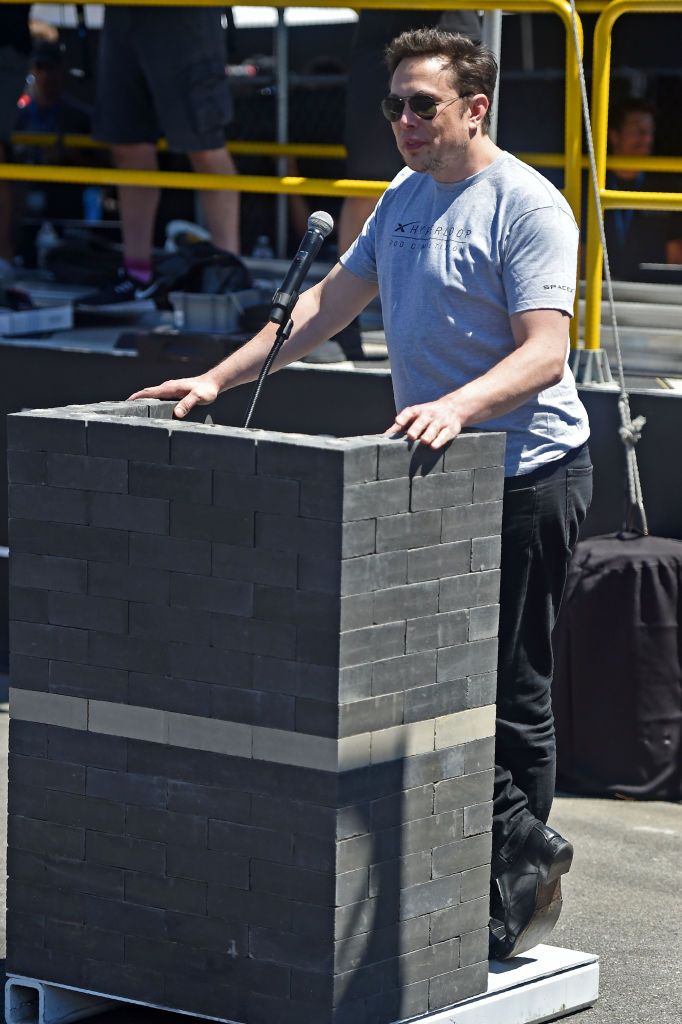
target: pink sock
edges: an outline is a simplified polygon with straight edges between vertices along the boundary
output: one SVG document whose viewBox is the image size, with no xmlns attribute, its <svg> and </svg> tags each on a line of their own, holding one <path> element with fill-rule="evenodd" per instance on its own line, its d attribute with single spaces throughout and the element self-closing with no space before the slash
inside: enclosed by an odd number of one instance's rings
<svg viewBox="0 0 682 1024">
<path fill-rule="evenodd" d="M 153 277 L 152 261 L 124 258 L 123 265 L 126 272 L 130 277 L 143 284 L 148 284 Z"/>
</svg>

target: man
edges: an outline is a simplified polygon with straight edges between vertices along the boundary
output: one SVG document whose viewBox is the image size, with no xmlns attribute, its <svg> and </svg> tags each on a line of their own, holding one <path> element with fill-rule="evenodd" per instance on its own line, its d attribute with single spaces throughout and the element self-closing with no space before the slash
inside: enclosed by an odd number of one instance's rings
<svg viewBox="0 0 682 1024">
<path fill-rule="evenodd" d="M 606 211 L 604 221 L 610 265 L 613 276 L 621 280 L 652 280 L 652 272 L 640 267 L 644 263 L 682 264 L 682 216 L 678 213 L 671 214 L 659 211 L 615 209 Z M 629 97 L 615 104 L 611 112 L 608 136 L 611 156 L 646 157 L 652 154 L 655 136 L 655 109 L 652 104 L 643 99 Z M 672 174 L 645 173 L 637 169 L 631 170 L 618 169 L 607 173 L 606 188 L 629 191 L 679 191 L 680 183 Z M 659 275 L 660 280 L 668 279 Z"/>
<path fill-rule="evenodd" d="M 554 738 L 550 696 L 552 666 L 551 635 L 565 580 L 568 561 L 591 496 L 591 466 L 586 445 L 589 425 L 567 365 L 569 317 L 573 308 L 578 228 L 561 194 L 536 172 L 497 148 L 485 132 L 497 71 L 492 53 L 464 37 L 429 28 L 402 34 L 387 48 L 392 90 L 383 105 L 405 165 L 377 205 L 357 241 L 322 282 L 303 294 L 295 311 L 296 326 L 276 365 L 283 366 L 334 333 L 380 291 L 398 415 L 386 434 L 404 433 L 410 438 L 439 450 L 467 427 L 507 431 L 507 444 L 503 531 L 499 669 L 493 831 L 491 954 L 509 958 L 545 939 L 559 915 L 561 875 L 571 866 L 572 845 L 546 826 L 554 791 Z M 273 342 L 271 325 L 220 365 L 197 378 L 173 381 L 136 393 L 132 398 L 179 398 L 175 413 L 183 417 L 194 405 L 214 400 L 221 390 L 254 379 Z"/>
<path fill-rule="evenodd" d="M 146 8 L 110 7 L 106 9 L 100 44 L 94 137 L 112 144 L 116 167 L 128 170 L 158 170 L 156 144 L 160 134 L 164 134 L 171 150 L 187 153 L 193 169 L 199 173 L 236 174 L 235 164 L 225 148 L 225 127 L 232 117 L 232 102 L 225 70 L 225 36 L 218 8 Z M 79 302 L 83 309 L 123 308 L 153 292 L 152 244 L 154 225 L 160 194 L 158 187 L 128 186 L 118 189 L 123 241 L 123 272 L 116 284 Z M 208 190 L 200 194 L 211 239 L 218 248 L 239 253 L 239 196 L 234 191 Z"/>
</svg>

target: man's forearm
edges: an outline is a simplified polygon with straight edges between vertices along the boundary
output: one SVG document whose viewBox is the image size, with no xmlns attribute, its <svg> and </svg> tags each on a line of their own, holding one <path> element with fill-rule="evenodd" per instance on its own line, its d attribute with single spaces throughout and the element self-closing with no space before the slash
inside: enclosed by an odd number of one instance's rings
<svg viewBox="0 0 682 1024">
<path fill-rule="evenodd" d="M 544 389 L 560 382 L 564 371 L 564 363 L 559 361 L 554 353 L 547 353 L 541 341 L 532 341 L 518 348 L 480 377 L 463 386 L 449 396 L 463 427 L 495 419 L 513 410 Z"/>
</svg>

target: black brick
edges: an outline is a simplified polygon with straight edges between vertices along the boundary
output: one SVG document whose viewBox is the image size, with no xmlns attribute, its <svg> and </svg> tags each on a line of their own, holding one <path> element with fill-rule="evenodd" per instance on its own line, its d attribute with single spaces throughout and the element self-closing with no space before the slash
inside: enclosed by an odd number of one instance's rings
<svg viewBox="0 0 682 1024">
<path fill-rule="evenodd" d="M 25 722 L 10 718 L 9 727 L 9 748 L 11 752 L 32 757 L 43 758 L 47 757 L 47 726 L 35 723 Z"/>
<path fill-rule="evenodd" d="M 128 626 L 128 603 L 118 599 L 52 592 L 50 592 L 48 602 L 49 621 L 53 624 L 96 630 L 108 633 L 126 633 Z"/>
<path fill-rule="evenodd" d="M 227 883 L 233 887 L 246 890 L 256 887 L 250 884 L 250 861 L 245 857 L 235 856 L 223 851 L 199 850 L 175 846 L 167 847 L 167 876 L 176 877 L 208 882 Z"/>
<path fill-rule="evenodd" d="M 129 837 L 113 836 L 98 832 L 88 832 L 86 840 L 86 858 L 89 863 L 136 871 L 160 877 L 165 876 L 166 858 L 166 848 L 163 844 L 147 842 Z"/>
<path fill-rule="evenodd" d="M 157 463 L 167 463 L 169 459 L 170 437 L 169 425 L 141 418 L 126 421 L 110 422 L 93 420 L 88 423 L 87 436 L 87 451 L 89 455 L 110 458 L 118 458 Z"/>
<path fill-rule="evenodd" d="M 208 845 L 210 849 L 223 851 L 252 858 L 257 857 L 284 864 L 292 862 L 293 841 L 291 833 L 220 821 L 210 820 L 208 824 Z"/>
<path fill-rule="evenodd" d="M 139 775 L 131 772 L 116 772 L 91 767 L 87 768 L 86 793 L 90 796 L 140 807 L 151 807 L 165 810 L 167 795 L 167 781 L 162 778 Z"/>
<path fill-rule="evenodd" d="M 87 732 L 56 727 L 48 727 L 48 756 L 50 760 L 67 761 L 77 764 L 113 770 L 126 770 L 127 741 L 119 737 L 97 735 Z"/>
<path fill-rule="evenodd" d="M 87 661 L 93 665 L 151 673 L 166 674 L 168 654 L 167 645 L 162 642 L 151 642 L 147 636 L 128 636 L 91 632 L 89 636 Z"/>
<path fill-rule="evenodd" d="M 128 688 L 128 673 L 122 670 L 97 667 L 53 660 L 49 664 L 49 692 L 125 704 Z"/>
<path fill-rule="evenodd" d="M 111 530 L 57 523 L 44 523 L 27 520 L 12 519 L 9 526 L 10 546 L 15 553 L 21 551 L 30 553 L 109 562 L 128 561 L 128 537 L 125 532 L 118 530 Z"/>
<path fill-rule="evenodd" d="M 377 520 L 376 551 L 380 552 L 420 548 L 438 543 L 441 538 L 441 510 L 400 514 L 393 516 L 383 517 Z"/>
<path fill-rule="evenodd" d="M 8 509 L 10 517 L 32 521 L 45 521 L 53 523 L 76 524 L 86 524 L 89 520 L 87 496 L 86 491 L 60 489 L 42 485 L 30 485 L 10 484 L 8 494 Z"/>
<path fill-rule="evenodd" d="M 22 688 L 46 692 L 49 684 L 49 662 L 48 658 L 29 657 L 12 652 L 10 652 L 10 676 L 12 688 Z"/>
<path fill-rule="evenodd" d="M 262 551 L 257 548 L 220 544 L 212 544 L 212 572 L 214 576 L 240 581 L 268 584 L 282 587 L 293 588 L 297 587 L 297 557 L 295 553 L 271 550 Z"/>
<path fill-rule="evenodd" d="M 166 537 L 132 533 L 130 537 L 130 565 L 208 575 L 211 570 L 211 550 L 209 541 L 183 539 L 178 537 Z"/>
<path fill-rule="evenodd" d="M 168 604 L 170 589 L 170 573 L 155 569 L 144 569 L 138 566 L 132 568 L 126 564 L 115 564 L 91 561 L 88 566 L 88 592 L 95 595 L 160 604 Z"/>
<path fill-rule="evenodd" d="M 250 583 L 185 574 L 174 573 L 171 577 L 170 602 L 173 606 L 185 608 L 198 609 L 248 617 L 253 614 L 253 587 Z"/>
<path fill-rule="evenodd" d="M 17 621 L 46 623 L 48 619 L 48 591 L 25 587 L 9 587 L 9 613 L 11 619 Z"/>
<path fill-rule="evenodd" d="M 171 676 L 192 679 L 226 686 L 247 687 L 251 685 L 253 669 L 252 656 L 247 653 L 200 647 L 194 645 L 172 643 L 168 644 L 168 657 Z"/>
<path fill-rule="evenodd" d="M 426 477 L 415 476 L 412 480 L 410 507 L 411 511 L 431 510 L 463 505 L 471 503 L 473 490 L 474 474 L 470 471 L 433 474 Z"/>
<path fill-rule="evenodd" d="M 342 572 L 341 593 L 345 596 L 367 593 L 407 584 L 408 553 L 404 551 L 392 551 L 379 554 L 363 556 L 344 560 L 342 564 Z"/>
<path fill-rule="evenodd" d="M 132 531 L 139 533 L 169 534 L 169 502 L 159 499 L 142 497 L 126 494 L 92 494 L 90 501 L 90 520 L 93 526 Z"/>
<path fill-rule="evenodd" d="M 9 560 L 10 576 L 10 583 L 24 587 L 34 587 L 76 593 L 85 593 L 87 577 L 87 563 L 83 560 L 54 557 L 47 555 L 39 555 L 12 553 Z"/>
<path fill-rule="evenodd" d="M 13 652 L 31 657 L 46 658 L 66 661 L 83 662 L 87 660 L 88 635 L 86 630 L 50 625 L 20 622 L 10 622 L 10 644 Z"/>
<path fill-rule="evenodd" d="M 298 511 L 299 493 L 298 481 L 272 478 L 253 475 L 241 475 L 215 471 L 213 476 L 214 486 L 213 499 L 215 505 L 243 513 L 245 510 L 270 512 L 275 507 L 281 514 L 296 515 Z"/>
<path fill-rule="evenodd" d="M 405 691 L 404 722 L 415 722 L 438 717 L 460 711 L 468 707 L 466 684 L 463 679 L 409 689 Z"/>
<path fill-rule="evenodd" d="M 293 658 L 296 653 L 296 627 L 288 624 L 253 620 L 232 616 L 213 614 L 211 618 L 211 642 L 215 647 L 282 658 Z"/>
<path fill-rule="evenodd" d="M 250 793 L 242 790 L 232 790 L 209 786 L 200 786 L 186 782 L 168 780 L 167 807 L 169 811 L 202 815 L 212 818 L 247 824 L 250 822 L 252 797 Z M 254 821 L 255 825 L 262 822 Z"/>
<path fill-rule="evenodd" d="M 472 609 L 477 606 L 495 604 L 499 597 L 500 575 L 498 569 L 494 571 L 468 574 L 441 580 L 440 589 L 439 608 L 440 612 L 461 609 Z"/>
<path fill-rule="evenodd" d="M 182 428 L 173 430 L 171 441 L 171 461 L 173 465 L 196 467 L 203 469 L 212 469 L 241 474 L 251 474 L 255 472 L 256 447 L 253 439 L 228 435 L 210 426 L 188 429 Z"/>
<path fill-rule="evenodd" d="M 484 502 L 448 508 L 443 511 L 442 540 L 446 542 L 460 541 L 466 539 L 492 535 L 499 532 L 501 527 L 502 507 L 502 501 Z"/>
<path fill-rule="evenodd" d="M 210 632 L 208 616 L 201 611 L 187 608 L 167 607 L 151 604 L 141 604 L 133 602 L 130 605 L 130 637 L 153 637 L 158 641 L 172 641 L 199 644 L 208 644 Z"/>
<path fill-rule="evenodd" d="M 408 567 L 408 579 L 410 583 L 440 578 L 469 572 L 470 566 L 470 553 L 471 545 L 469 540 L 445 544 L 439 544 L 412 550 L 407 553 Z"/>
<path fill-rule="evenodd" d="M 200 816 L 133 806 L 127 806 L 126 811 L 126 833 L 131 836 L 162 843 L 205 848 L 207 841 L 207 820 Z"/>
<path fill-rule="evenodd" d="M 122 833 L 125 819 L 125 808 L 113 802 L 92 797 L 47 790 L 46 795 L 46 812 L 50 820 L 70 826 L 117 834 Z"/>
<path fill-rule="evenodd" d="M 436 651 L 426 651 L 384 660 L 376 660 L 373 666 L 372 677 L 372 693 L 376 695 L 403 690 L 407 691 L 415 687 L 421 687 L 436 682 Z"/>
<path fill-rule="evenodd" d="M 127 701 L 132 704 L 174 712 L 209 717 L 211 712 L 211 686 L 206 683 L 165 676 L 129 672 L 130 679 L 127 691 Z"/>
<path fill-rule="evenodd" d="M 252 547 L 254 543 L 254 513 L 248 512 L 239 514 L 211 505 L 194 505 L 187 502 L 173 501 L 171 505 L 170 530 L 172 536 L 187 539 L 204 540 L 232 545 Z"/>
<path fill-rule="evenodd" d="M 7 450 L 60 452 L 82 454 L 86 451 L 86 426 L 83 421 L 63 415 L 44 416 L 33 413 L 11 414 L 7 419 Z"/>
<path fill-rule="evenodd" d="M 206 906 L 206 883 L 180 878 L 168 878 L 162 879 L 140 873 L 126 872 L 125 883 L 125 900 L 134 904 L 187 913 L 204 913 Z"/>
<path fill-rule="evenodd" d="M 8 479 L 10 483 L 35 484 L 43 484 L 47 482 L 47 456 L 45 452 L 27 451 L 9 451 L 7 455 Z"/>
<path fill-rule="evenodd" d="M 126 493 L 128 483 L 128 462 L 124 459 L 109 459 L 95 458 L 81 455 L 59 454 L 48 454 L 47 461 L 48 484 L 55 487 L 77 488 L 87 491 L 96 491 L 118 493 Z"/>
</svg>

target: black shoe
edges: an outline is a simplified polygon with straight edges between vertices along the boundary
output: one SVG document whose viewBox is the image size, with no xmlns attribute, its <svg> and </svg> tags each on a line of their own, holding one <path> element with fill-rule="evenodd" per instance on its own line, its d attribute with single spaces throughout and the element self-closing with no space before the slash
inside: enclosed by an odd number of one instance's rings
<svg viewBox="0 0 682 1024">
<path fill-rule="evenodd" d="M 319 346 L 315 350 L 304 357 L 302 361 L 309 363 L 324 364 L 348 361 L 360 361 L 364 359 L 359 321 L 357 317 L 330 339 Z"/>
<path fill-rule="evenodd" d="M 76 309 L 83 312 L 104 313 L 113 313 L 142 312 L 156 308 L 152 296 L 157 288 L 156 281 L 144 284 L 129 276 L 124 270 L 120 270 L 116 282 L 106 286 L 99 290 L 85 295 L 75 300 Z"/>
<path fill-rule="evenodd" d="M 545 941 L 553 929 L 559 917 L 562 905 L 561 892 L 561 875 L 569 871 L 573 855 L 573 846 L 552 828 L 538 822 L 531 831 L 519 856 L 510 867 L 493 879 L 491 891 L 490 954 L 492 959 L 508 959 L 528 950 Z"/>
</svg>

